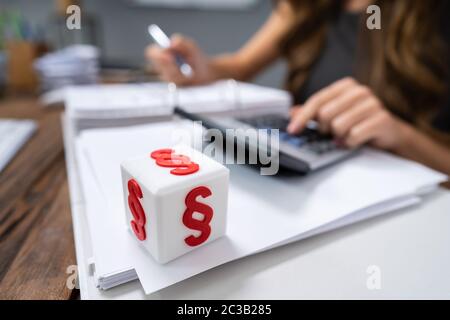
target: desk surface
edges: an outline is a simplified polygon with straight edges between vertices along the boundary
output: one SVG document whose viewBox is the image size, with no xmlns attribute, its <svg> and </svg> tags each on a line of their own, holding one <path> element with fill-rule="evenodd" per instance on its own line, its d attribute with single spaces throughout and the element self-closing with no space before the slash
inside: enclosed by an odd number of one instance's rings
<svg viewBox="0 0 450 320">
<path fill-rule="evenodd" d="M 35 99 L 25 99 L 3 100 L 0 104 L 0 118 L 30 118 L 38 121 L 39 128 L 37 132 L 0 175 L 0 299 L 69 299 L 78 295 L 77 291 L 68 290 L 66 283 L 68 266 L 76 264 L 71 219 L 60 119 L 60 110 L 41 109 Z"/>
<path fill-rule="evenodd" d="M 419 206 L 403 210 L 253 256 L 226 264 L 146 297 L 137 281 L 106 291 L 96 289 L 91 276 L 88 280 L 89 297 L 103 299 L 114 298 L 186 299 L 205 298 L 230 299 L 359 298 L 450 298 L 450 250 L 450 191 L 440 190 Z M 29 118 L 37 119 L 41 128 L 0 175 L 0 274 L 0 298 L 15 299 L 39 298 L 44 299 L 70 299 L 78 296 L 78 290 L 69 290 L 66 285 L 68 267 L 76 264 L 60 120 L 60 110 L 41 109 L 33 99 L 0 102 L 0 117 Z M 369 290 L 366 285 L 368 275 L 367 266 L 377 265 L 381 272 L 381 290 Z"/>
</svg>

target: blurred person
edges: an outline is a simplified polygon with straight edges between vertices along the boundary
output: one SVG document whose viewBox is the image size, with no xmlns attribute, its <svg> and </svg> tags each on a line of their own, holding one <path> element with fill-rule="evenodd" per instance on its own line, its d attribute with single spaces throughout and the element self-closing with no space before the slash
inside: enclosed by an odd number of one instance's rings
<svg viewBox="0 0 450 320">
<path fill-rule="evenodd" d="M 293 94 L 295 105 L 291 110 L 291 119 L 287 129 L 292 134 L 300 133 L 310 119 L 318 120 L 320 131 L 332 133 L 338 141 L 350 148 L 368 144 L 419 162 L 450 175 L 450 135 L 449 64 L 448 60 L 450 33 L 449 4 L 444 0 L 381 0 L 377 1 L 355 0 L 340 1 L 334 0 L 281 0 L 275 2 L 272 14 L 256 34 L 237 52 L 210 57 L 203 53 L 193 40 L 180 35 L 174 35 L 171 40 L 171 47 L 165 50 L 153 45 L 147 48 L 146 55 L 154 64 L 162 79 L 182 86 L 204 84 L 223 78 L 231 78 L 244 81 L 249 80 L 279 58 L 285 58 L 288 68 L 285 87 Z M 381 13 L 381 29 L 370 30 L 366 25 L 366 9 L 371 4 L 378 5 Z M 181 74 L 175 61 L 174 54 L 179 54 L 192 66 L 194 73 L 192 77 L 186 77 Z"/>
</svg>

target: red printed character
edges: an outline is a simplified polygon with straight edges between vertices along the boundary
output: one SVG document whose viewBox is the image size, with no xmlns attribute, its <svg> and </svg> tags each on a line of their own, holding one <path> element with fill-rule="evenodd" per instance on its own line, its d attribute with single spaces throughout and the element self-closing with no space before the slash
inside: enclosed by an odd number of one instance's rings
<svg viewBox="0 0 450 320">
<path fill-rule="evenodd" d="M 145 212 L 139 199 L 143 199 L 143 194 L 141 189 L 139 185 L 135 179 L 130 179 L 128 182 L 128 204 L 133 217 L 131 224 L 132 229 L 137 238 L 142 241 L 146 239 L 146 232 L 145 228 L 146 220 Z"/>
<path fill-rule="evenodd" d="M 210 223 L 212 219 L 214 214 L 213 209 L 209 206 L 196 200 L 197 196 L 201 196 L 202 198 L 206 198 L 212 195 L 212 193 L 210 189 L 204 186 L 200 186 L 193 189 L 187 194 L 185 201 L 186 209 L 183 215 L 183 224 L 190 229 L 201 231 L 201 234 L 197 237 L 192 235 L 186 238 L 185 239 L 185 243 L 190 246 L 197 246 L 203 243 L 207 240 L 211 233 L 211 228 Z M 203 220 L 198 220 L 193 218 L 193 212 L 200 212 L 203 216 Z"/>
<path fill-rule="evenodd" d="M 176 154 L 173 149 L 158 149 L 160 150 L 153 151 L 150 156 L 156 160 L 156 164 L 162 167 L 176 168 L 170 171 L 171 174 L 176 175 L 187 175 L 195 173 L 199 170 L 199 165 L 196 163 L 190 160 L 190 158 L 184 155 Z"/>
</svg>

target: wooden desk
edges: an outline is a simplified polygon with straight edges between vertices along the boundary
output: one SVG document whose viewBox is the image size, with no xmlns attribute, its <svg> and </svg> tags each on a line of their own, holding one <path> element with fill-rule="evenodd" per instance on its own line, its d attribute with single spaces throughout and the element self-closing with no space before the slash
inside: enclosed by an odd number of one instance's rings
<svg viewBox="0 0 450 320">
<path fill-rule="evenodd" d="M 67 179 L 65 164 L 60 118 L 61 109 L 43 109 L 34 98 L 0 100 L 0 118 L 31 118 L 38 121 L 39 129 L 32 138 L 0 175 L 0 299 L 72 299 L 78 297 L 78 290 L 71 290 L 65 285 L 69 275 L 65 272 L 69 266 L 76 264 Z"/>
</svg>

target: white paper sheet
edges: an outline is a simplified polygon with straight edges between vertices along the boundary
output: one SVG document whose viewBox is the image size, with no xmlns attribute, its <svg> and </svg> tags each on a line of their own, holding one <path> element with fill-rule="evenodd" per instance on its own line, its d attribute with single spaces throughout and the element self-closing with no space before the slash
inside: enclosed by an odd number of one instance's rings
<svg viewBox="0 0 450 320">
<path fill-rule="evenodd" d="M 0 172 L 1 172 L 30 138 L 37 129 L 37 124 L 35 121 L 22 119 L 23 120 L 9 119 L 0 119 Z"/>
<path fill-rule="evenodd" d="M 160 265 L 138 245 L 128 231 L 125 223 L 119 164 L 125 158 L 148 153 L 155 149 L 172 145 L 171 132 L 182 124 L 171 122 L 121 129 L 86 130 L 77 141 L 77 159 L 79 163 L 95 262 L 95 272 L 98 277 L 106 277 L 134 267 L 147 294 L 151 293 L 226 262 L 246 256 L 284 242 L 291 241 L 317 229 L 337 221 L 344 224 L 342 219 L 371 206 L 395 199 L 405 201 L 416 194 L 417 189 L 443 182 L 447 177 L 415 163 L 403 160 L 387 154 L 367 149 L 351 159 L 305 177 L 298 176 L 286 177 L 259 176 L 259 171 L 245 166 L 231 165 L 228 223 L 227 236 L 179 258 L 165 265 Z"/>
</svg>

